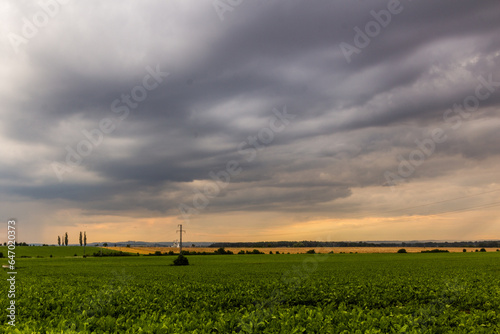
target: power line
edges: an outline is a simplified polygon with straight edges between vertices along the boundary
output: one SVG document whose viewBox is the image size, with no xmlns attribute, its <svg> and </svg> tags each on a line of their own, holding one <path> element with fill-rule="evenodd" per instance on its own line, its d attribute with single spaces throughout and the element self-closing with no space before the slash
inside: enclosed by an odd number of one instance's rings
<svg viewBox="0 0 500 334">
<path fill-rule="evenodd" d="M 500 191 L 500 189 L 496 189 L 496 190 L 489 191 L 475 194 L 471 195 L 458 197 L 450 199 L 433 202 L 428 203 L 420 205 L 409 207 L 398 209 L 389 210 L 385 211 L 369 213 L 365 213 L 358 216 L 355 216 L 348 219 L 356 218 L 360 218 L 367 215 L 369 216 L 371 215 L 385 213 L 395 212 L 413 209 L 427 206 L 449 202 L 461 199 L 469 198 L 479 196 L 485 194 L 496 192 Z"/>
<path fill-rule="evenodd" d="M 494 202 L 480 205 L 478 206 L 467 208 L 460 209 L 442 212 L 443 213 L 432 214 L 428 215 L 431 216 L 445 215 L 447 214 L 459 212 L 463 212 L 474 211 L 479 208 L 488 208 L 498 206 L 500 205 L 500 201 L 496 202 Z"/>
<path fill-rule="evenodd" d="M 482 195 L 500 191 L 500 189 L 492 190 L 470 195 L 458 197 L 450 199 L 438 201 L 410 207 L 379 212 L 369 213 L 365 213 L 358 216 L 351 217 L 345 219 L 352 219 L 359 218 L 376 214 L 395 212 L 413 209 L 438 204 L 455 201 L 457 200 L 474 197 Z M 448 211 L 439 212 L 434 214 L 429 214 L 426 216 L 433 216 L 444 215 L 453 213 L 458 212 L 462 212 L 473 211 L 479 208 L 486 208 L 498 206 L 500 205 L 500 202 L 491 202 L 493 203 L 484 204 L 477 206 Z M 288 233 L 284 233 L 264 234 L 264 236 L 271 236 L 290 235 L 300 233 L 298 232 L 292 232 Z M 263 236 L 263 234 L 245 234 L 245 236 Z M 317 231 L 314 233 L 318 233 L 331 231 L 331 229 L 325 230 Z"/>
</svg>

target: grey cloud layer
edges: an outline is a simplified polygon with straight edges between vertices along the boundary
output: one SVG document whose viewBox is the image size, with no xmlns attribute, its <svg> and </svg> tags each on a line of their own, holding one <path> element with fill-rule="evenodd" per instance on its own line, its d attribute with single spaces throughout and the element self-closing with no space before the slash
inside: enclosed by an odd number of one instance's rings
<svg viewBox="0 0 500 334">
<path fill-rule="evenodd" d="M 15 69 L 24 68 L 22 72 L 10 71 L 8 79 L 11 94 L 4 95 L 1 125 L 3 137 L 24 145 L 42 146 L 44 150 L 25 151 L 23 157 L 9 162 L 0 169 L 3 192 L 35 199 L 68 199 L 89 212 L 143 209 L 175 215 L 177 202 L 191 201 L 193 180 L 209 180 L 208 172 L 222 170 L 228 160 L 238 160 L 244 169 L 211 205 L 212 210 L 282 210 L 298 207 L 304 208 L 350 196 L 353 188 L 384 185 L 384 170 L 397 168 L 397 154 L 407 155 L 430 128 L 447 126 L 442 119 L 444 111 L 474 92 L 478 77 L 490 74 L 500 82 L 500 4 L 496 1 L 400 2 L 404 9 L 348 64 L 339 47 L 340 42 L 353 43 L 355 25 L 363 28 L 373 18 L 369 11 L 387 8 L 387 1 L 354 2 L 316 1 L 248 1 L 226 14 L 228 19 L 221 23 L 209 1 L 186 5 L 179 1 L 140 3 L 116 1 L 104 4 L 71 2 L 43 29 L 23 47 L 20 57 L 4 56 Z M 46 170 L 54 160 L 64 161 L 66 144 L 73 147 L 84 138 L 80 130 L 95 128 L 103 117 L 117 118 L 111 109 L 111 103 L 141 83 L 147 66 L 158 66 L 171 74 L 135 110 L 82 162 L 81 169 L 95 176 L 100 181 L 90 182 L 79 180 L 77 171 L 66 174 L 61 184 L 53 173 L 35 173 L 34 170 Z M 449 140 L 438 148 L 436 154 L 414 176 L 418 178 L 440 177 L 432 166 L 447 156 L 460 156 L 464 162 L 498 158 L 498 126 L 500 94 L 496 91 L 458 131 L 448 131 Z M 238 153 L 238 145 L 267 125 L 274 109 L 284 107 L 297 118 L 251 163 Z M 23 15 L 29 17 L 37 7 L 21 8 L 9 21 L 11 31 L 19 33 Z M 464 167 L 454 164 L 442 168 L 450 172 Z"/>
</svg>

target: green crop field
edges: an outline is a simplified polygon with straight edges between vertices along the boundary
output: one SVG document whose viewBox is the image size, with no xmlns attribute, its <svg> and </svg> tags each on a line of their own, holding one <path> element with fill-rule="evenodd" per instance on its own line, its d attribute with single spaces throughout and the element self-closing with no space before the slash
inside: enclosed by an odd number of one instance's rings
<svg viewBox="0 0 500 334">
<path fill-rule="evenodd" d="M 500 254 L 496 252 L 482 253 L 410 254 L 234 255 L 189 256 L 190 266 L 170 266 L 174 258 L 170 256 L 153 257 L 65 258 L 41 258 L 17 259 L 16 296 L 17 315 L 15 331 L 9 326 L 4 315 L 0 332 L 25 333 L 500 333 Z M 1 309 L 7 309 L 7 284 L 1 284 Z M 1 279 L 6 283 L 7 273 L 3 269 Z"/>
<path fill-rule="evenodd" d="M 50 257 L 51 254 L 54 257 L 67 257 L 76 255 L 79 256 L 83 256 L 83 247 L 79 246 L 16 246 L 15 252 L 17 258 L 24 257 Z M 100 252 L 101 248 L 99 247 L 90 247 L 88 246 L 84 248 L 87 255 L 92 255 L 93 253 Z M 0 246 L 0 251 L 4 257 L 7 257 L 8 251 L 7 246 Z M 117 252 L 107 249 L 103 248 L 103 253 L 115 253 Z"/>
</svg>

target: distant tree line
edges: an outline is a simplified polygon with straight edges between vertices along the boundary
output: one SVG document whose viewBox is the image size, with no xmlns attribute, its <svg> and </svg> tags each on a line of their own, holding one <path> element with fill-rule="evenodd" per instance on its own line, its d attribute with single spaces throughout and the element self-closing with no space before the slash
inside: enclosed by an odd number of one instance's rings
<svg viewBox="0 0 500 334">
<path fill-rule="evenodd" d="M 25 242 L 15 242 L 15 246 L 31 246 Z M 4 242 L 3 245 L 6 246 L 7 246 L 7 242 Z"/>
<path fill-rule="evenodd" d="M 500 247 L 500 241 L 468 241 L 446 242 L 403 242 L 383 243 L 361 242 L 346 242 L 342 241 L 338 242 L 331 241 L 272 241 L 270 242 L 220 242 L 211 244 L 209 247 L 216 248 L 228 247 L 229 248 L 267 248 L 290 247 L 401 247 L 455 247 Z"/>
</svg>

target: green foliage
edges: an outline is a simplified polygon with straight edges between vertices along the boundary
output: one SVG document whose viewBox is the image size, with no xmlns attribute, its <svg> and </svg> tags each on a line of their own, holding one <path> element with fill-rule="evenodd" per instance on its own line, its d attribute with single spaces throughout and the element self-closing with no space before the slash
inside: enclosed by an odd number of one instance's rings
<svg viewBox="0 0 500 334">
<path fill-rule="evenodd" d="M 97 257 L 106 257 L 127 256 L 134 256 L 137 254 L 120 251 L 111 251 L 107 249 L 101 249 L 97 252 L 93 252 L 92 256 Z"/>
<path fill-rule="evenodd" d="M 422 253 L 449 253 L 449 251 L 447 250 L 438 249 L 435 249 L 431 250 L 424 250 L 420 252 Z"/>
<path fill-rule="evenodd" d="M 180 267 L 166 265 L 172 260 L 167 257 L 144 256 L 90 258 L 86 259 L 70 257 L 17 259 L 23 275 L 18 288 L 16 328 L 12 329 L 3 322 L 0 326 L 1 333 L 242 333 L 499 333 L 500 283 L 498 268 L 500 253 L 490 252 L 483 254 L 470 252 L 463 254 L 456 253 L 442 254 L 357 254 L 340 256 L 295 254 L 283 257 L 271 257 L 267 255 L 243 256 L 189 256 L 190 266 Z M 7 296 L 8 284 L 0 284 L 0 295 Z M 0 305 L 5 311 L 7 298 L 1 298 Z M 0 271 L 1 280 L 8 278 L 6 271 Z"/>
<path fill-rule="evenodd" d="M 468 251 L 464 248 L 463 251 L 464 253 Z"/>
<path fill-rule="evenodd" d="M 265 254 L 257 249 L 255 249 L 251 251 L 246 250 L 248 251 L 245 251 L 245 254 Z"/>
<path fill-rule="evenodd" d="M 316 253 L 314 249 L 311 249 L 306 252 L 308 254 L 315 254 Z"/>
<path fill-rule="evenodd" d="M 24 256 L 25 257 L 33 257 L 40 256 L 49 257 L 51 254 L 55 257 L 73 257 L 75 253 L 78 256 L 83 256 L 83 247 L 77 246 L 57 247 L 59 246 L 16 246 L 16 257 Z M 100 248 L 96 247 L 86 247 L 86 253 L 89 254 L 100 252 Z M 106 249 L 103 249 L 103 253 L 107 254 L 110 253 L 119 253 L 118 251 Z M 0 246 L 0 251 L 7 255 L 7 247 L 4 246 Z"/>
<path fill-rule="evenodd" d="M 486 249 L 485 248 L 481 248 L 480 251 L 481 252 L 486 252 Z"/>
<path fill-rule="evenodd" d="M 406 249 L 402 248 L 403 249 L 400 249 L 396 252 L 399 253 L 407 253 Z"/>
<path fill-rule="evenodd" d="M 189 265 L 189 261 L 188 260 L 185 256 L 181 255 L 179 255 L 173 262 L 175 266 L 182 266 Z"/>
<path fill-rule="evenodd" d="M 214 251 L 215 254 L 224 255 L 232 255 L 233 253 L 233 252 L 229 250 L 225 250 L 225 248 L 223 247 L 219 248 L 218 250 Z"/>
</svg>

